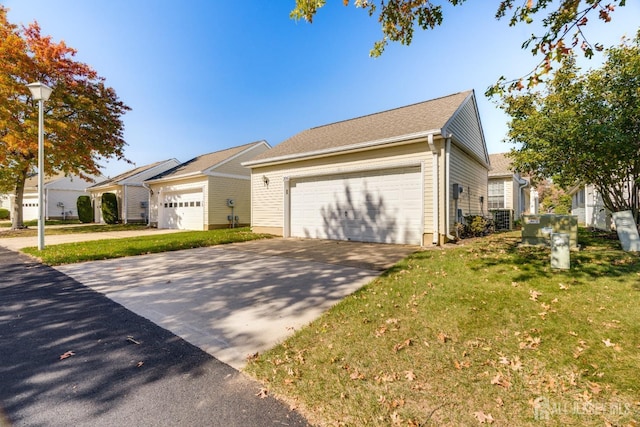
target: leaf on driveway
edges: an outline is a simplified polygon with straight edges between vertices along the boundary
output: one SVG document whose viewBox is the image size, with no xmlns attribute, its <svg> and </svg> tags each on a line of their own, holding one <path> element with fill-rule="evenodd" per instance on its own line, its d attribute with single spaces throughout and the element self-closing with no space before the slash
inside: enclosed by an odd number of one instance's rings
<svg viewBox="0 0 640 427">
<path fill-rule="evenodd" d="M 262 399 L 266 398 L 268 395 L 268 390 L 265 388 L 261 388 L 257 394 L 255 395 Z"/>
<path fill-rule="evenodd" d="M 61 361 L 62 360 L 70 357 L 75 355 L 76 354 L 72 351 L 68 351 L 59 356 Z"/>
</svg>

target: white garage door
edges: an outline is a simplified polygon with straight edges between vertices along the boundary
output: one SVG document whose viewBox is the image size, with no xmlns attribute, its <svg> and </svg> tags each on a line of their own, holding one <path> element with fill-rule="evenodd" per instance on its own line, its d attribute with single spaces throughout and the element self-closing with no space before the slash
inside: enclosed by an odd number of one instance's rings
<svg viewBox="0 0 640 427">
<path fill-rule="evenodd" d="M 195 230 L 203 230 L 204 226 L 204 211 L 203 194 L 201 190 L 191 192 L 183 192 L 167 193 L 163 195 L 163 200 L 160 206 L 161 211 L 160 228 Z"/>
<path fill-rule="evenodd" d="M 406 168 L 362 173 L 291 179 L 290 184 L 290 232 L 293 237 L 303 237 L 370 242 L 408 244 L 421 244 L 422 236 L 422 196 L 421 173 L 419 167 Z"/>
<path fill-rule="evenodd" d="M 23 197 L 23 221 L 34 220 L 38 219 L 38 206 L 39 206 L 37 197 Z"/>
</svg>

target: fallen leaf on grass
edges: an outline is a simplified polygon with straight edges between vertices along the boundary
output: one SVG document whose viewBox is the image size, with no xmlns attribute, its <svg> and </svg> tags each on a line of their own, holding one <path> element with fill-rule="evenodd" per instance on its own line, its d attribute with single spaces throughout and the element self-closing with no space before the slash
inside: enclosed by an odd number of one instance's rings
<svg viewBox="0 0 640 427">
<path fill-rule="evenodd" d="M 441 332 L 439 332 L 437 336 L 438 340 L 443 343 L 446 343 L 449 339 L 449 338 L 445 333 Z"/>
<path fill-rule="evenodd" d="M 613 343 L 608 339 L 604 340 L 601 341 L 605 344 L 606 347 L 612 347 L 616 345 Z"/>
<path fill-rule="evenodd" d="M 539 292 L 534 290 L 530 290 L 529 292 L 530 296 L 529 299 L 533 301 L 537 301 L 539 296 L 543 294 Z"/>
<path fill-rule="evenodd" d="M 486 414 L 482 411 L 478 411 L 473 413 L 474 417 L 478 420 L 480 424 L 491 424 L 495 421 L 494 420 L 491 414 Z"/>
<path fill-rule="evenodd" d="M 590 382 L 589 381 L 588 386 L 589 388 L 593 394 L 598 394 L 600 393 L 602 389 L 600 385 L 596 383 Z"/>
<path fill-rule="evenodd" d="M 416 376 L 413 371 L 405 371 L 405 378 L 409 381 L 414 381 L 416 378 Z"/>
<path fill-rule="evenodd" d="M 401 350 L 407 347 L 408 347 L 412 344 L 412 340 L 410 339 L 406 339 L 404 342 L 394 345 L 393 349 L 394 353 L 396 353 Z"/>
<path fill-rule="evenodd" d="M 503 377 L 501 373 L 498 372 L 495 377 L 491 380 L 491 384 L 494 385 L 498 385 L 506 389 L 510 388 L 511 384 L 507 379 Z"/>
<path fill-rule="evenodd" d="M 59 356 L 61 361 L 62 360 L 70 357 L 75 355 L 76 354 L 72 351 L 68 351 Z"/>
<path fill-rule="evenodd" d="M 353 380 L 361 380 L 365 379 L 365 375 L 361 373 L 356 369 L 355 371 L 350 374 L 350 378 Z"/>
</svg>

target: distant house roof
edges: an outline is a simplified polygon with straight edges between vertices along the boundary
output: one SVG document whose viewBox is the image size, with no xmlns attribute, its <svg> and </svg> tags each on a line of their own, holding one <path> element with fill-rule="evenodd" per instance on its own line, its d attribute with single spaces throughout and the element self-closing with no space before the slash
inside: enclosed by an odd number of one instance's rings
<svg viewBox="0 0 640 427">
<path fill-rule="evenodd" d="M 489 156 L 492 169 L 489 172 L 489 177 L 494 177 L 511 176 L 515 174 L 510 168 L 513 161 L 506 155 L 508 153 L 497 153 L 495 154 L 490 154 Z"/>
<path fill-rule="evenodd" d="M 37 189 L 38 185 L 38 176 L 39 175 L 35 174 L 30 176 L 25 180 L 25 184 L 24 186 L 25 190 L 33 190 Z M 54 175 L 44 175 L 44 185 L 46 185 L 61 179 L 65 177 L 64 173 L 61 172 Z"/>
<path fill-rule="evenodd" d="M 187 177 L 200 174 L 204 174 L 209 170 L 228 161 L 237 155 L 242 153 L 259 145 L 264 145 L 269 146 L 264 140 L 254 142 L 222 150 L 198 156 L 164 172 L 150 178 L 146 181 L 154 181 Z"/>
<path fill-rule="evenodd" d="M 131 178 L 150 170 L 156 167 L 171 161 L 175 161 L 177 164 L 177 160 L 173 159 L 170 159 L 161 161 L 138 167 L 98 183 L 88 188 L 90 190 L 114 185 L 118 185 L 124 181 Z"/>
<path fill-rule="evenodd" d="M 290 159 L 318 153 L 336 152 L 358 147 L 363 144 L 396 140 L 400 137 L 415 135 L 432 131 L 441 131 L 464 102 L 472 95 L 474 91 L 466 91 L 435 99 L 402 107 L 309 129 L 299 133 L 277 145 L 270 150 L 259 155 L 245 165 L 249 166 L 274 161 Z"/>
</svg>

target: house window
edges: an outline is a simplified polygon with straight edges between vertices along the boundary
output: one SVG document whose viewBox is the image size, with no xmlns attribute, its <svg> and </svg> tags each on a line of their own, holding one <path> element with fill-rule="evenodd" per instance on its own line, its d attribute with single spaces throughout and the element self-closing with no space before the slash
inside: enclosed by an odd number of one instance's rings
<svg viewBox="0 0 640 427">
<path fill-rule="evenodd" d="M 196 207 L 200 207 L 201 206 L 201 202 L 200 201 L 196 201 Z"/>
<path fill-rule="evenodd" d="M 504 185 L 503 181 L 493 181 L 488 183 L 488 209 L 505 209 Z"/>
<path fill-rule="evenodd" d="M 194 207 L 195 206 L 195 202 L 193 201 L 190 202 L 190 207 Z"/>
</svg>

